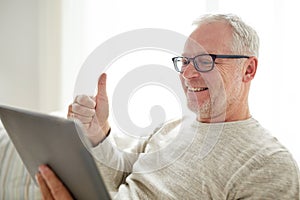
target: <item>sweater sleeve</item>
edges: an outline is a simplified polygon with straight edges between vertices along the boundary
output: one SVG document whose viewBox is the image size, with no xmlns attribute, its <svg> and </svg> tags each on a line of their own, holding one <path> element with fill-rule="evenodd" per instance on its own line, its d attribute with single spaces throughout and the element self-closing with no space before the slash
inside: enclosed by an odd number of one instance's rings
<svg viewBox="0 0 300 200">
<path fill-rule="evenodd" d="M 156 187 L 151 190 L 144 184 L 155 177 L 155 182 L 161 178 L 161 176 L 156 177 L 156 173 L 146 177 L 144 173 L 133 173 L 133 167 L 138 168 L 142 163 L 147 166 L 153 164 L 146 162 L 148 160 L 144 158 L 144 153 L 149 151 L 149 142 L 151 145 L 156 135 L 162 131 L 168 132 L 173 129 L 179 124 L 180 120 L 177 119 L 165 124 L 162 124 L 155 129 L 147 138 L 135 140 L 130 140 L 129 138 L 113 137 L 114 133 L 106 138 L 103 142 L 93 149 L 93 155 L 99 170 L 103 178 L 107 188 L 111 195 L 115 199 L 139 199 L 143 197 L 147 198 L 152 195 L 156 195 L 158 194 L 152 191 L 158 191 Z M 153 149 L 154 152 L 158 147 L 150 145 Z M 127 147 L 131 145 L 131 149 Z M 125 148 L 127 151 L 121 150 Z"/>
<path fill-rule="evenodd" d="M 130 152 L 119 148 L 112 142 L 112 137 L 111 135 L 105 139 L 101 144 L 92 149 L 92 154 L 94 157 L 95 161 L 104 181 L 109 192 L 112 194 L 116 193 L 118 190 L 120 185 L 124 183 L 126 178 L 132 171 L 132 167 L 135 162 L 138 158 L 140 153 L 143 149 L 142 143 L 133 147 Z"/>
<path fill-rule="evenodd" d="M 230 195 L 228 199 L 260 199 L 269 200 L 280 199 L 299 200 L 300 198 L 299 181 L 300 183 L 297 165 L 291 156 L 287 151 L 281 151 L 273 154 L 261 161 L 260 162 L 258 157 L 251 160 L 255 162 L 249 162 L 242 170 L 237 173 L 240 175 L 236 175 L 238 178 L 236 182 L 232 184 L 233 187 L 232 192 L 227 193 Z"/>
</svg>

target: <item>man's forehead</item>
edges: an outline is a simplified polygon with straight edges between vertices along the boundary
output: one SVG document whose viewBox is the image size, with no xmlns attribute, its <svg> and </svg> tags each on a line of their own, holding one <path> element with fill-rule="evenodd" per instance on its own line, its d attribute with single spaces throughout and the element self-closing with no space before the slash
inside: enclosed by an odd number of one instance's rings
<svg viewBox="0 0 300 200">
<path fill-rule="evenodd" d="M 194 38 L 189 37 L 186 42 L 184 47 L 182 55 L 184 56 L 188 56 L 188 57 L 197 55 L 202 54 L 207 54 L 208 52 L 200 43 L 193 39 Z"/>
<path fill-rule="evenodd" d="M 220 23 L 222 24 L 216 23 L 216 26 L 213 22 L 212 24 L 206 24 L 202 25 L 195 29 L 187 39 L 185 43 L 183 55 L 189 56 L 194 55 L 204 54 L 211 53 L 216 53 L 229 52 L 231 49 L 231 45 L 232 39 L 231 30 L 227 28 L 229 27 L 224 28 L 224 24 Z M 220 29 L 223 28 L 225 29 Z"/>
</svg>

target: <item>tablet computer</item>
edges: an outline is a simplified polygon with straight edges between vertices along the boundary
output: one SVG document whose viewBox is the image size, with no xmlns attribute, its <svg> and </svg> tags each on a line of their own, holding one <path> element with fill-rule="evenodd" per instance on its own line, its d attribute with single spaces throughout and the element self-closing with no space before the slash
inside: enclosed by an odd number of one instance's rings
<svg viewBox="0 0 300 200">
<path fill-rule="evenodd" d="M 91 200 L 95 199 L 110 199 L 110 197 L 93 158 L 88 149 L 89 142 L 85 142 L 84 132 L 80 123 L 76 121 L 40 113 L 12 107 L 0 105 L 0 118 L 9 136 L 24 164 L 34 181 L 35 181 L 35 175 L 38 171 L 38 167 L 42 164 L 47 164 L 57 175 L 69 190 L 75 199 L 87 199 Z"/>
</svg>

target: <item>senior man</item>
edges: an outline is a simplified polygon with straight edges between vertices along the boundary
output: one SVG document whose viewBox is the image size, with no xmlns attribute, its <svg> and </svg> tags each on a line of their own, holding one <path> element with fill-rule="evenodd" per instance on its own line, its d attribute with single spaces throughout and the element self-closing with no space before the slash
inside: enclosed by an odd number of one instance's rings
<svg viewBox="0 0 300 200">
<path fill-rule="evenodd" d="M 197 27 L 192 33 L 186 43 L 182 56 L 173 58 L 174 67 L 178 71 L 187 100 L 188 107 L 197 115 L 193 120 L 183 119 L 167 123 L 156 131 L 149 139 L 144 142 L 140 152 L 144 152 L 143 156 L 126 156 L 119 154 L 112 148 L 107 136 L 109 131 L 108 114 L 108 102 L 105 89 L 106 75 L 101 75 L 98 85 L 98 94 L 94 99 L 87 96 L 79 96 L 70 107 L 68 115 L 80 119 L 86 127 L 88 136 L 95 147 L 94 152 L 104 155 L 99 165 L 103 176 L 109 190 L 117 192 L 114 198 L 119 199 L 296 199 L 300 199 L 299 192 L 299 170 L 290 153 L 255 120 L 251 115 L 248 104 L 248 97 L 251 81 L 255 76 L 258 64 L 258 58 L 259 40 L 256 32 L 235 15 L 207 15 L 197 21 Z M 44 197 L 50 197 L 54 199 L 71 199 L 70 195 L 52 171 L 45 166 L 41 166 L 37 178 Z M 181 138 L 175 146 L 173 142 L 167 148 L 174 148 L 167 154 L 155 159 L 155 151 L 160 148 L 160 142 L 178 126 L 182 126 L 178 134 Z M 180 151 L 180 155 L 158 167 L 151 171 L 148 165 L 155 165 L 173 156 L 172 152 Z M 112 158 L 115 168 L 107 165 L 111 162 Z M 142 161 L 146 154 L 150 154 L 146 160 Z"/>
</svg>

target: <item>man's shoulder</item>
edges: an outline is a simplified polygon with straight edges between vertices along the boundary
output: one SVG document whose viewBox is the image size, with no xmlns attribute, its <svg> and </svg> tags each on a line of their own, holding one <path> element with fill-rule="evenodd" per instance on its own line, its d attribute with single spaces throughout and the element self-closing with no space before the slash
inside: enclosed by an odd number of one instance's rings
<svg viewBox="0 0 300 200">
<path fill-rule="evenodd" d="M 228 169 L 223 172 L 219 172 L 227 176 L 236 176 L 241 178 L 252 173 L 253 170 L 281 170 L 278 168 L 286 168 L 293 169 L 295 173 L 298 169 L 298 168 L 296 163 L 288 149 L 283 145 L 254 119 L 243 122 L 234 124 L 227 124 L 223 127 L 222 132 L 219 136 L 212 151 L 207 156 L 205 160 L 207 165 L 215 164 L 217 161 L 219 168 Z"/>
<path fill-rule="evenodd" d="M 292 155 L 285 146 L 280 143 L 268 130 L 264 128 L 256 121 L 254 122 L 237 130 L 234 134 L 233 132 L 234 137 L 231 137 L 231 143 L 229 143 L 227 139 L 228 151 L 232 151 L 232 168 L 236 167 L 228 183 L 227 188 L 231 184 L 240 185 L 239 190 L 246 188 L 250 189 L 254 187 L 254 191 L 263 192 L 259 187 L 274 191 L 277 187 L 278 191 L 283 188 L 292 188 L 292 185 L 299 186 L 299 169 Z M 290 192 L 295 192 L 295 187 L 294 190 Z"/>
<path fill-rule="evenodd" d="M 243 164 L 230 178 L 226 185 L 226 191 L 230 191 L 230 195 L 233 195 L 241 197 L 250 196 L 254 198 L 265 199 L 298 199 L 300 191 L 299 188 L 300 184 L 299 171 L 297 164 L 290 153 L 287 150 L 283 149 L 281 150 L 272 151 L 268 150 L 263 150 Z"/>
</svg>

